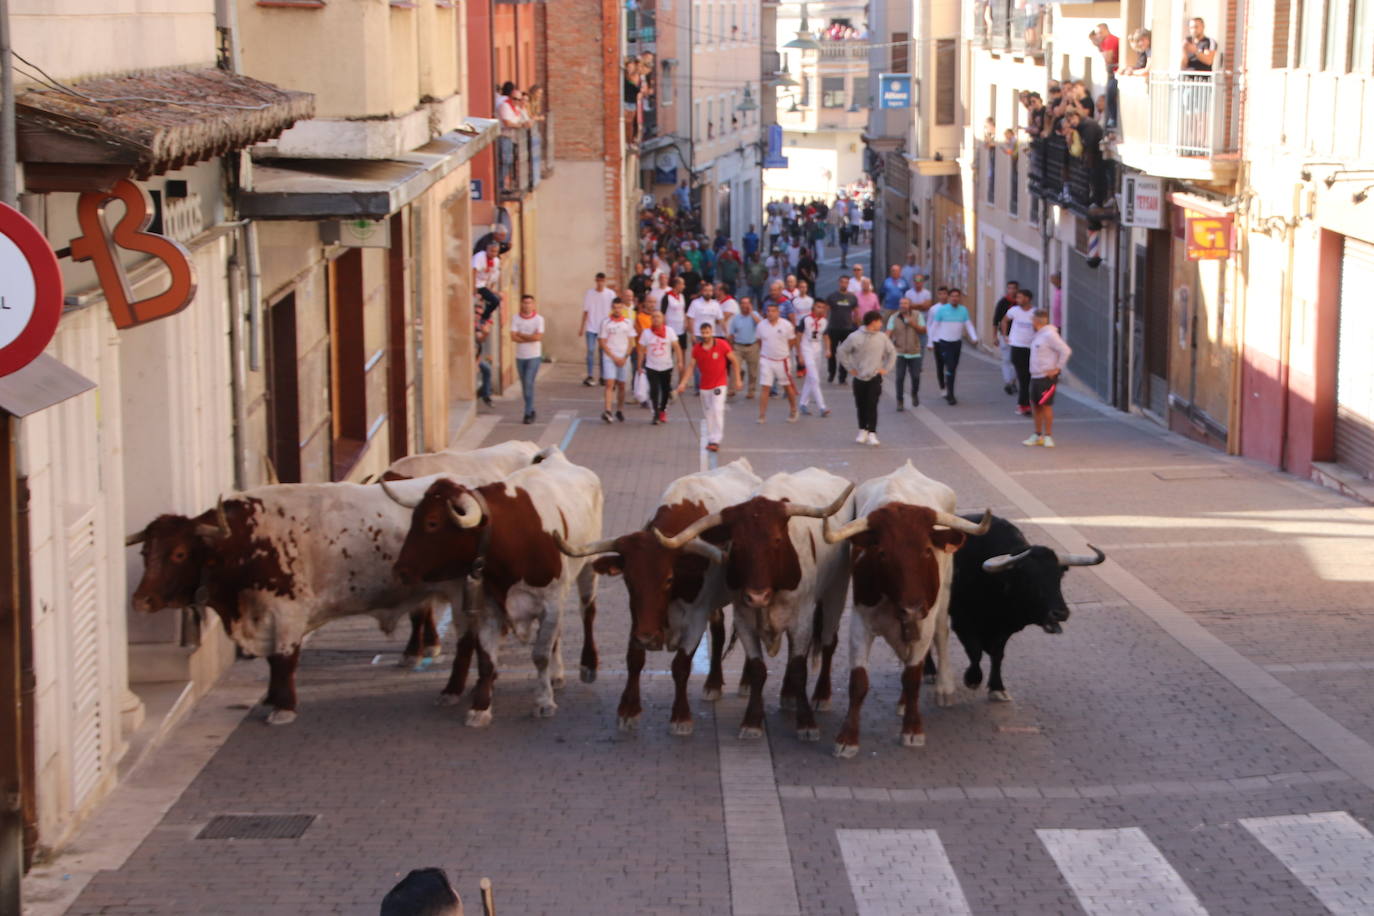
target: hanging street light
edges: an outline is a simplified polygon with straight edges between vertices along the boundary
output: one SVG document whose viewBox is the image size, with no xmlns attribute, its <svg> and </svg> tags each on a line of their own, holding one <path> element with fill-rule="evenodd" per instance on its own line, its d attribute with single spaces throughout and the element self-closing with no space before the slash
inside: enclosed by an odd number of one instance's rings
<svg viewBox="0 0 1374 916">
<path fill-rule="evenodd" d="M 801 26 L 795 39 L 787 43 L 783 47 L 805 51 L 808 50 L 819 51 L 821 46 L 812 35 L 809 29 L 807 18 L 807 5 L 803 2 L 802 11 Z"/>
<path fill-rule="evenodd" d="M 744 92 L 743 100 L 736 106 L 736 110 L 742 112 L 749 112 L 758 110 L 759 106 L 753 98 L 752 93 L 751 83 L 747 82 Z"/>
</svg>

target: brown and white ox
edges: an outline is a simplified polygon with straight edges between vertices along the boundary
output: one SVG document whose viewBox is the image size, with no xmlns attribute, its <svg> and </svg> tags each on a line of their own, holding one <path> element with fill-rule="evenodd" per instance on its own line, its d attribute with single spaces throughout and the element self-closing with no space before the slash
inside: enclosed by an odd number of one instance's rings
<svg viewBox="0 0 1374 916">
<path fill-rule="evenodd" d="M 511 632 L 522 642 L 531 644 L 537 678 L 533 713 L 542 718 L 557 713 L 553 689 L 564 681 L 560 642 L 562 609 L 570 584 L 577 583 L 585 631 L 580 670 L 583 682 L 595 681 L 597 660 L 594 638 L 596 572 L 585 558 L 564 556 L 554 534 L 571 543 L 585 543 L 601 538 L 603 499 L 601 484 L 594 472 L 570 462 L 557 448 L 546 450 L 540 463 L 511 474 L 499 482 L 476 487 L 442 476 L 432 481 L 412 512 L 410 528 L 393 569 L 402 582 L 459 584 L 470 575 L 480 581 L 481 601 L 469 609 L 463 630 L 474 632 L 477 640 L 478 678 L 466 724 L 477 727 L 490 724 L 496 655 L 503 632 Z M 443 697 L 455 703 L 466 683 L 467 669 L 459 654 Z"/>
<path fill-rule="evenodd" d="M 855 493 L 856 519 L 834 530 L 827 522 L 824 532 L 826 543 L 852 544 L 851 562 L 854 611 L 850 618 L 850 707 L 834 748 L 836 757 L 854 757 L 859 750 L 861 709 L 869 688 L 868 662 L 875 635 L 884 637 L 903 665 L 901 698 L 898 709 L 902 719 L 901 743 L 908 747 L 922 746 L 925 739 L 918 701 L 924 660 L 933 647 L 939 662 L 937 704 L 947 707 L 953 700 L 952 665 L 948 664 L 949 608 L 954 552 L 964 544 L 966 535 L 986 533 L 992 516 L 988 511 L 980 522 L 971 522 L 954 514 L 956 498 L 951 488 L 922 474 L 909 461 L 889 474 L 864 482 Z"/>
<path fill-rule="evenodd" d="M 381 478 L 382 483 L 443 474 L 468 479 L 472 486 L 493 482 L 520 468 L 532 465 L 540 448 L 535 442 L 514 440 L 470 451 L 448 450 L 407 456 L 394 461 Z M 437 658 L 443 653 L 434 608 L 427 607 L 413 615 L 411 636 L 400 661 L 401 666 L 414 666 L 422 657 Z M 475 644 L 475 636 L 462 632 L 456 649 L 470 660 Z"/>
<path fill-rule="evenodd" d="M 268 723 L 285 724 L 295 719 L 297 706 L 294 677 L 304 636 L 334 619 L 371 614 L 389 633 L 402 615 L 411 615 L 412 631 L 406 653 L 418 655 L 428 627 L 436 647 L 439 639 L 433 625 L 435 607 L 450 606 L 456 615 L 463 590 L 451 586 L 399 587 L 391 568 L 410 523 L 410 512 L 396 505 L 380 487 L 342 483 L 323 484 L 279 484 L 245 491 L 196 517 L 164 514 L 125 541 L 128 546 L 140 545 L 145 569 L 131 600 L 135 611 L 146 613 L 205 604 L 218 614 L 227 633 L 245 654 L 266 656 L 269 664 Z M 451 467 L 470 470 L 473 485 L 500 478 L 515 468 L 528 465 L 539 448 L 532 443 L 509 443 L 453 457 Z M 393 488 L 419 496 L 429 484 L 423 481 L 395 483 Z"/>
<path fill-rule="evenodd" d="M 631 628 L 627 651 L 628 678 L 617 709 L 620 730 L 636 729 L 641 712 L 640 677 L 648 651 L 668 650 L 675 653 L 672 665 L 675 696 L 670 718 L 670 733 L 684 736 L 693 733 L 693 719 L 686 691 L 693 656 L 709 623 L 712 655 L 703 695 L 709 702 L 720 698 L 723 686 L 721 660 L 724 647 L 724 606 L 730 602 L 720 549 L 709 542 L 722 536 L 713 529 L 677 548 L 665 547 L 653 533 L 654 529 L 674 536 L 699 519 L 746 500 L 763 483 L 743 457 L 722 467 L 681 477 L 666 488 L 652 517 L 643 529 L 590 544 L 569 545 L 559 537 L 560 546 L 569 556 L 596 556 L 593 566 L 600 575 L 623 576 L 629 597 Z"/>
<path fill-rule="evenodd" d="M 780 695 L 784 709 L 795 703 L 798 736 L 803 740 L 819 740 L 819 729 L 806 690 L 808 656 L 819 651 L 823 660 L 814 698 L 817 708 L 827 708 L 830 700 L 830 665 L 848 586 L 848 543 L 827 543 L 823 537 L 822 520 L 836 515 L 842 524 L 852 518 L 851 483 L 816 467 L 796 473 L 779 473 L 767 478 L 748 500 L 703 517 L 672 537 L 656 532 L 662 544 L 677 549 L 700 536 L 726 546 L 725 576 L 734 611 L 735 629 L 747 655 L 744 681 L 749 685 L 749 699 L 739 734 L 742 739 L 762 736 L 764 717 L 762 693 L 768 672 L 762 654 L 776 655 L 785 635 L 789 643 L 789 659 Z"/>
</svg>

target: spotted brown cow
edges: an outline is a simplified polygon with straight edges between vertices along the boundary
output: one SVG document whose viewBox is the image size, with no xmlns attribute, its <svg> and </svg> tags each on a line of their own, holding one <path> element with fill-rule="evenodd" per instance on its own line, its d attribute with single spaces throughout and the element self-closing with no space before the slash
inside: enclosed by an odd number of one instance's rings
<svg viewBox="0 0 1374 916">
<path fill-rule="evenodd" d="M 776 656 L 785 635 L 789 643 L 789 659 L 781 691 L 784 707 L 795 704 L 798 735 L 803 740 L 819 740 L 819 731 L 812 704 L 806 697 L 807 659 L 815 651 L 823 655 L 814 701 L 818 707 L 827 708 L 830 698 L 830 662 L 848 587 L 848 543 L 829 543 L 822 538 L 821 519 L 836 515 L 842 523 L 852 516 L 851 483 L 822 469 L 812 468 L 796 473 L 778 473 L 765 480 L 750 499 L 700 519 L 672 537 L 656 532 L 664 546 L 678 548 L 700 536 L 729 546 L 725 566 L 727 588 L 731 594 L 736 630 L 747 655 L 745 674 L 750 694 L 739 737 L 761 737 L 763 726 L 762 692 L 767 674 L 762 652 Z"/>
<path fill-rule="evenodd" d="M 952 554 L 963 545 L 966 535 L 986 532 L 991 519 L 988 512 L 979 524 L 954 515 L 955 494 L 949 487 L 918 472 L 909 461 L 889 474 L 863 483 L 855 493 L 856 519 L 833 531 L 827 522 L 823 535 L 828 543 L 852 543 L 851 562 L 854 611 L 850 619 L 851 672 L 849 709 L 835 746 L 836 757 L 853 757 L 858 753 L 861 709 L 869 688 L 867 667 L 873 640 L 879 634 L 887 641 L 903 665 L 901 702 L 903 746 L 923 746 L 924 733 L 918 704 L 923 662 L 933 645 L 941 664 L 936 702 L 947 706 L 952 700 L 954 687 L 947 660 Z"/>
<path fill-rule="evenodd" d="M 676 735 L 690 735 L 694 727 L 686 689 L 692 658 L 709 623 L 711 634 L 711 663 L 703 694 L 707 700 L 719 699 L 723 685 L 721 658 L 724 646 L 724 606 L 729 603 L 720 549 L 710 543 L 712 531 L 673 550 L 661 544 L 652 531 L 676 534 L 702 517 L 748 499 L 762 483 L 744 458 L 722 467 L 681 477 L 667 487 L 645 529 L 585 545 L 569 545 L 559 537 L 560 547 L 571 556 L 596 556 L 593 565 L 601 575 L 623 575 L 629 597 L 632 624 L 627 652 L 628 679 L 618 707 L 618 726 L 623 730 L 634 729 L 641 713 L 640 678 L 648 650 L 674 651 L 672 667 L 676 695 L 670 717 L 670 732 Z"/>
<path fill-rule="evenodd" d="M 479 727 L 490 723 L 496 654 L 504 630 L 531 646 L 537 677 L 534 713 L 540 717 L 553 716 L 558 708 L 552 690 L 563 682 L 560 638 L 562 607 L 569 586 L 576 581 L 583 613 L 584 641 L 581 659 L 582 680 L 595 680 L 597 660 L 594 633 L 596 572 L 585 558 L 564 556 L 554 536 L 558 533 L 568 542 L 584 543 L 601 537 L 603 498 L 600 480 L 591 470 L 572 464 L 557 448 L 545 450 L 540 463 L 513 473 L 499 482 L 473 488 L 443 475 L 432 481 L 413 509 L 409 530 L 393 568 L 402 582 L 457 583 L 472 575 L 479 579 L 482 601 L 468 609 L 464 627 L 477 635 L 478 680 L 466 724 Z M 456 663 L 445 695 L 462 694 L 467 672 Z"/>
</svg>

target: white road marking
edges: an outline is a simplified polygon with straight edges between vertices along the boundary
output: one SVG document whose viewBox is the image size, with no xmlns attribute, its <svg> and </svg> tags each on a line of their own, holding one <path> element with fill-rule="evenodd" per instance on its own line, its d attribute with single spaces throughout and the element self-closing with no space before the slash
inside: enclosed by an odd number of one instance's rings
<svg viewBox="0 0 1374 916">
<path fill-rule="evenodd" d="M 1041 829 L 1036 832 L 1089 916 L 1121 916 L 1171 914 L 1175 916 L 1206 916 L 1206 911 L 1175 870 L 1138 827 L 1105 830 Z"/>
<path fill-rule="evenodd" d="M 1214 463 L 1209 464 L 1136 466 L 1093 467 L 1072 467 L 1014 470 L 1007 472 L 1014 476 L 1059 474 L 1132 473 L 1149 473 L 1188 470 L 1210 470 L 1225 469 L 1225 466 Z"/>
<path fill-rule="evenodd" d="M 1140 542 L 1128 543 L 1098 544 L 1097 546 L 1105 552 L 1138 549 L 1185 549 L 1214 548 L 1282 548 L 1291 551 L 1291 542 L 1276 537 L 1268 539 L 1247 539 L 1225 540 L 1192 541 Z"/>
<path fill-rule="evenodd" d="M 497 425 L 500 419 L 498 415 L 484 415 L 474 419 L 468 427 L 453 443 L 451 447 L 456 450 L 463 451 L 477 449 Z"/>
<path fill-rule="evenodd" d="M 559 409 L 536 442 L 542 448 L 560 444 L 564 441 L 564 437 L 568 434 L 576 416 L 576 411 L 569 409 Z"/>
<path fill-rule="evenodd" d="M 732 916 L 799 916 L 800 910 L 790 852 L 767 737 L 743 741 L 737 737 L 737 727 L 744 710 L 744 700 L 725 697 L 716 704 L 715 720 L 729 869 Z"/>
<path fill-rule="evenodd" d="M 900 829 L 840 829 L 837 834 L 848 878 L 859 916 L 905 916 L 909 914 L 936 916 L 963 916 L 971 911 L 951 863 L 935 830 Z"/>
<path fill-rule="evenodd" d="M 1241 819 L 1240 823 L 1257 839 L 1334 914 L 1369 914 L 1374 896 L 1374 836 L 1348 813 L 1342 811 L 1257 818 Z"/>
</svg>

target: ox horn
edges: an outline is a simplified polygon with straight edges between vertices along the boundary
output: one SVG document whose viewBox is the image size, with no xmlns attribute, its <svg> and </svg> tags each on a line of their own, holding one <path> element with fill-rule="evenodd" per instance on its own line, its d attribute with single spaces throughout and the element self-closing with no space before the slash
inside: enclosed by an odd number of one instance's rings
<svg viewBox="0 0 1374 916">
<path fill-rule="evenodd" d="M 196 533 L 203 537 L 225 538 L 229 537 L 231 531 L 224 507 L 223 497 L 221 496 L 216 500 L 216 525 L 197 525 Z"/>
<path fill-rule="evenodd" d="M 823 519 L 833 515 L 840 510 L 855 488 L 854 483 L 849 483 L 837 499 L 827 506 L 821 507 L 789 504 L 786 508 L 787 517 L 803 516 Z"/>
<path fill-rule="evenodd" d="M 456 508 L 453 502 L 448 502 L 448 511 L 455 524 L 464 529 L 472 528 L 478 525 L 482 518 L 482 510 L 470 493 L 463 493 L 458 499 Z"/>
<path fill-rule="evenodd" d="M 982 563 L 982 570 L 988 573 L 999 573 L 1008 570 L 1030 554 L 1030 548 L 1017 554 L 1002 554 L 989 558 Z"/>
<path fill-rule="evenodd" d="M 381 480 L 380 485 L 384 493 L 395 503 L 405 508 L 412 509 L 418 505 L 419 500 L 409 501 L 403 499 L 399 493 L 391 488 L 386 480 Z"/>
<path fill-rule="evenodd" d="M 125 540 L 125 547 L 134 546 L 143 543 L 147 538 L 147 528 L 133 534 L 128 535 Z"/>
<path fill-rule="evenodd" d="M 849 539 L 868 530 L 869 526 L 868 516 L 864 516 L 848 523 L 837 530 L 830 529 L 830 519 L 826 518 L 823 525 L 823 536 L 826 543 L 835 544 Z"/>
<path fill-rule="evenodd" d="M 725 553 L 721 549 L 703 540 L 696 539 L 685 545 L 685 551 L 707 559 L 711 563 L 724 563 Z"/>
<path fill-rule="evenodd" d="M 722 520 L 721 513 L 713 513 L 699 519 L 671 538 L 654 527 L 652 531 L 662 546 L 671 549 L 678 549 L 684 546 L 699 536 L 705 531 L 720 524 Z"/>
<path fill-rule="evenodd" d="M 1061 566 L 1094 566 L 1103 563 L 1107 557 L 1104 552 L 1089 543 L 1087 546 L 1093 551 L 1093 555 L 1073 554 L 1055 554 Z"/>
<path fill-rule="evenodd" d="M 264 454 L 263 458 L 267 480 L 269 485 L 277 485 L 281 483 L 276 467 L 270 455 Z"/>
<path fill-rule="evenodd" d="M 587 545 L 573 546 L 568 543 L 560 532 L 555 531 L 553 536 L 561 552 L 570 557 L 585 557 L 608 552 L 614 550 L 615 538 L 609 538 L 597 541 Z"/>
<path fill-rule="evenodd" d="M 990 509 L 986 509 L 979 522 L 975 523 L 953 514 L 940 511 L 936 512 L 935 524 L 956 530 L 969 535 L 979 535 L 986 534 L 991 524 L 992 514 Z"/>
</svg>

